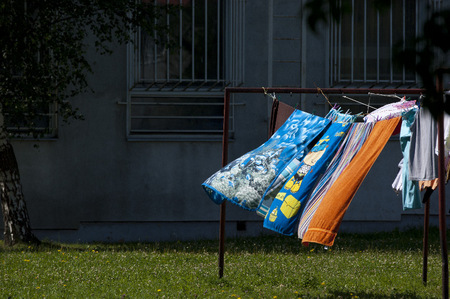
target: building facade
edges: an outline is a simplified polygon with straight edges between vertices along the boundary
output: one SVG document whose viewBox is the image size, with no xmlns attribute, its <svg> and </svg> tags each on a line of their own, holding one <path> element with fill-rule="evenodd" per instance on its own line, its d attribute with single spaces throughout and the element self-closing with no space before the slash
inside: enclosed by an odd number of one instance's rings
<svg viewBox="0 0 450 299">
<path fill-rule="evenodd" d="M 73 105 L 78 107 L 86 119 L 66 124 L 53 121 L 55 135 L 43 140 L 13 140 L 33 230 L 42 239 L 70 242 L 113 241 L 155 241 L 218 238 L 219 207 L 208 198 L 201 186 L 202 182 L 221 167 L 223 91 L 226 86 L 263 87 L 351 87 L 407 88 L 421 86 L 417 75 L 395 65 L 390 50 L 399 38 L 407 40 L 420 33 L 425 1 L 394 0 L 392 7 L 381 13 L 374 10 L 369 0 L 355 1 L 353 12 L 343 18 L 341 23 L 320 24 L 316 33 L 309 29 L 302 1 L 285 0 L 243 1 L 218 1 L 180 0 L 178 10 L 158 21 L 170 26 L 170 34 L 137 32 L 134 45 L 119 46 L 111 56 L 89 55 L 95 69 L 88 82 L 95 92 L 80 95 L 73 99 Z M 398 172 L 398 164 L 402 157 L 398 137 L 392 137 L 357 193 L 344 219 L 342 231 L 368 232 L 422 225 L 423 210 L 403 211 L 400 197 L 390 187 Z M 230 161 L 255 148 L 267 140 L 272 98 L 260 94 L 234 94 L 232 98 L 229 156 Z M 263 218 L 228 204 L 226 231 L 228 236 L 245 236 L 272 233 L 262 227 Z M 278 94 L 278 99 L 302 110 L 324 116 L 330 107 L 322 95 Z M 367 111 L 367 107 L 352 102 L 340 96 L 330 96 L 329 100 L 355 113 Z M 364 96 L 357 99 L 373 106 L 379 106 L 396 100 L 388 97 Z M 432 224 L 437 215 L 437 193 L 432 198 Z"/>
</svg>

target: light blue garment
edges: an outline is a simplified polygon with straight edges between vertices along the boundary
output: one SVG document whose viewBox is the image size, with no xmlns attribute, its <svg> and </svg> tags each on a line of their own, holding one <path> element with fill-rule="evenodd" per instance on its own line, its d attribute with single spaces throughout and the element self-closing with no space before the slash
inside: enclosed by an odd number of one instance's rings
<svg viewBox="0 0 450 299">
<path fill-rule="evenodd" d="M 202 185 L 211 200 L 218 204 L 222 203 L 224 200 L 228 200 L 245 209 L 255 211 L 260 205 L 263 195 L 272 182 L 293 158 L 302 158 L 305 150 L 310 144 L 314 140 L 328 127 L 331 122 L 329 119 L 317 116 L 299 110 L 295 110 L 284 124 L 280 127 L 270 139 L 259 147 L 251 151 L 230 163 L 207 179 Z"/>
<path fill-rule="evenodd" d="M 402 116 L 402 121 L 400 135 L 400 141 L 401 149 L 403 154 L 402 175 L 402 196 L 403 210 L 412 209 L 420 209 L 422 206 L 422 202 L 420 196 L 420 192 L 419 185 L 417 181 L 411 181 L 409 177 L 409 160 L 411 132 L 411 126 L 413 123 L 417 112 L 417 108 L 412 110 L 411 110 Z"/>
<path fill-rule="evenodd" d="M 276 196 L 264 220 L 264 227 L 285 235 L 293 235 L 296 231 L 299 218 L 306 204 L 307 199 L 317 181 L 325 171 L 336 152 L 341 142 L 344 138 L 352 122 L 334 122 L 326 131 L 312 149 L 306 156 Z"/>
</svg>

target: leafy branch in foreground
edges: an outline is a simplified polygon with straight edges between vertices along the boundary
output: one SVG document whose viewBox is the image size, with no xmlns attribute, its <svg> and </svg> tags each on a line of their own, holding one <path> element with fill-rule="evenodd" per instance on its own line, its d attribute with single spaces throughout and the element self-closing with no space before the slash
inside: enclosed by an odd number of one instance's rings
<svg viewBox="0 0 450 299">
<path fill-rule="evenodd" d="M 33 136 L 38 137 L 45 133 L 38 125 L 44 121 L 50 105 L 57 107 L 57 114 L 66 122 L 70 119 L 82 119 L 82 115 L 69 101 L 72 97 L 88 90 L 87 75 L 93 71 L 86 53 L 93 48 L 100 54 L 111 54 L 116 45 L 130 42 L 138 27 L 151 32 L 155 31 L 160 35 L 167 29 L 154 20 L 170 11 L 170 6 L 155 6 L 151 1 L 119 0 L 112 1 L 102 0 L 84 0 L 70 1 L 42 0 L 38 1 L 16 0 L 5 0 L 0 5 L 0 157 L 0 187 L 4 225 L 5 229 L 4 236 L 5 244 L 12 245 L 18 242 L 38 242 L 37 238 L 32 234 L 25 202 L 21 186 L 18 166 L 13 149 L 8 140 L 7 127 L 23 128 Z"/>
<path fill-rule="evenodd" d="M 163 27 L 152 22 L 163 14 L 167 8 L 151 4 L 125 0 L 113 1 L 98 0 L 94 1 L 83 0 L 79 1 L 58 1 L 52 0 L 42 1 L 10 0 L 0 5 L 0 39 L 2 47 L 0 59 L 0 103 L 7 114 L 9 125 L 25 126 L 32 129 L 39 115 L 48 108 L 48 104 L 56 102 L 59 106 L 59 115 L 65 120 L 72 118 L 77 119 L 81 117 L 78 110 L 66 101 L 76 95 L 86 91 L 88 87 L 86 75 L 92 72 L 92 68 L 86 56 L 88 49 L 94 45 L 96 51 L 102 54 L 112 53 L 116 45 L 129 42 L 138 25 L 149 31 L 155 30 L 164 31 Z"/>
</svg>

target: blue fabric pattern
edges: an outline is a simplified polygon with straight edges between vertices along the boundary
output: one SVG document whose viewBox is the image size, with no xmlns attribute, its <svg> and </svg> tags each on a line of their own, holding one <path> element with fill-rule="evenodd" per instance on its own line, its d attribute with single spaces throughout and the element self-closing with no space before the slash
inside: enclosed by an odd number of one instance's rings
<svg viewBox="0 0 450 299">
<path fill-rule="evenodd" d="M 226 199 L 245 209 L 255 211 L 260 205 L 263 195 L 272 182 L 290 161 L 295 157 L 299 159 L 303 157 L 305 150 L 310 144 L 317 137 L 328 127 L 331 121 L 328 119 L 310 114 L 299 110 L 295 110 L 288 119 L 275 133 L 267 142 L 230 163 L 214 174 L 203 183 L 202 186 L 208 195 L 215 203 L 220 204 Z"/>
<path fill-rule="evenodd" d="M 276 196 L 264 220 L 264 227 L 275 231 L 285 235 L 293 235 L 296 230 L 298 220 L 306 203 L 308 196 L 311 192 L 317 181 L 327 168 L 329 163 L 334 156 L 341 142 L 344 138 L 353 121 L 349 122 L 335 122 L 331 125 L 312 149 L 305 157 L 294 173 L 287 181 Z"/>
</svg>

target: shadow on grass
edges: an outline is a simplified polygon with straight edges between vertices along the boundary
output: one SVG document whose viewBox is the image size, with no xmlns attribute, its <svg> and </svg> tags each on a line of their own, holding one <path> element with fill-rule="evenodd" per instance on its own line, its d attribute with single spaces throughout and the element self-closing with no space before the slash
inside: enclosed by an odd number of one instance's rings
<svg viewBox="0 0 450 299">
<path fill-rule="evenodd" d="M 194 241 L 158 242 L 148 243 L 85 243 L 69 244 L 44 241 L 38 246 L 26 244 L 18 244 L 12 247 L 6 247 L 1 241 L 0 246 L 0 252 L 29 251 L 49 251 L 61 249 L 75 251 L 115 251 L 119 252 L 138 251 L 157 252 L 214 253 L 218 253 L 218 240 L 196 240 Z M 422 250 L 423 242 L 423 233 L 422 229 L 417 228 L 404 231 L 397 231 L 377 233 L 358 234 L 340 233 L 336 239 L 335 244 L 331 250 L 338 251 L 344 250 L 348 252 L 354 252 L 368 250 L 391 251 L 399 251 Z M 257 237 L 232 238 L 226 239 L 225 247 L 227 254 L 258 253 L 263 254 L 267 253 L 290 254 L 296 254 L 314 249 L 316 254 L 328 252 L 324 246 L 317 244 L 311 244 L 307 247 L 303 247 L 300 240 L 295 237 L 289 237 L 278 235 L 266 235 Z M 435 227 L 431 227 L 429 233 L 429 242 L 431 250 L 439 247 L 439 230 Z"/>
<path fill-rule="evenodd" d="M 381 250 L 396 250 L 400 251 L 417 249 L 422 250 L 423 246 L 423 228 L 416 228 L 403 231 L 395 230 L 391 232 L 385 232 L 365 234 L 348 234 L 344 233 L 340 234 L 336 240 L 336 247 L 339 249 L 343 249 L 349 251 L 359 251 L 368 249 Z M 440 246 L 439 233 L 439 229 L 436 227 L 430 227 L 428 240 L 430 247 Z"/>
<path fill-rule="evenodd" d="M 405 291 L 407 292 L 400 292 L 390 295 L 382 295 L 378 292 L 358 292 L 358 298 L 369 298 L 386 299 L 403 298 L 414 299 L 423 298 L 423 296 L 421 296 L 411 291 L 411 292 Z M 354 297 L 349 297 L 349 294 L 346 292 L 338 292 L 340 291 L 333 292 L 332 290 L 330 298 L 356 298 Z"/>
</svg>

